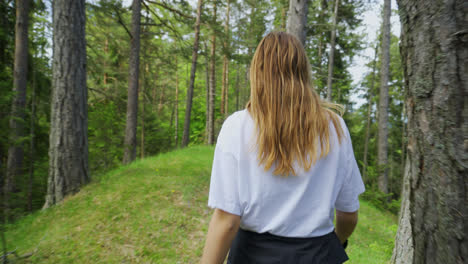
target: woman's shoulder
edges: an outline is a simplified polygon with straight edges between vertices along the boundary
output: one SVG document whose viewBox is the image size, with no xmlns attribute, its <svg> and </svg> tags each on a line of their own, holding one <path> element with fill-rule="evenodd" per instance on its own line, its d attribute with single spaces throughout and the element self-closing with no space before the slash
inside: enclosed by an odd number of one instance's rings
<svg viewBox="0 0 468 264">
<path fill-rule="evenodd" d="M 233 113 L 226 118 L 224 122 L 218 135 L 217 142 L 217 146 L 221 148 L 225 151 L 232 152 L 235 148 L 235 146 L 239 144 L 239 132 L 245 119 L 247 114 L 247 110 L 241 110 Z"/>
</svg>

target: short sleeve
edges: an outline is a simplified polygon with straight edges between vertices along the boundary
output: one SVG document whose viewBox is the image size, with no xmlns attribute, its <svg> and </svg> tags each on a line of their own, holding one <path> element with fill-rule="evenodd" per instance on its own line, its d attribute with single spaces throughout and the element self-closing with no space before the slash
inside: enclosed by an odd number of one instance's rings
<svg viewBox="0 0 468 264">
<path fill-rule="evenodd" d="M 232 131 L 226 130 L 231 126 L 224 124 L 220 132 L 215 150 L 212 168 L 210 187 L 209 193 L 208 206 L 212 208 L 217 208 L 232 214 L 241 215 L 241 209 L 239 203 L 238 176 L 238 162 L 234 155 L 230 152 L 224 149 L 226 145 L 224 141 L 229 140 L 228 134 Z"/>
<path fill-rule="evenodd" d="M 346 159 L 345 166 L 342 171 L 344 174 L 344 180 L 340 190 L 338 194 L 337 199 L 335 203 L 335 208 L 340 211 L 345 212 L 356 212 L 359 208 L 359 201 L 358 196 L 365 191 L 364 184 L 355 158 L 351 141 L 350 136 L 348 131 L 346 131 L 347 137 L 344 150 Z"/>
</svg>

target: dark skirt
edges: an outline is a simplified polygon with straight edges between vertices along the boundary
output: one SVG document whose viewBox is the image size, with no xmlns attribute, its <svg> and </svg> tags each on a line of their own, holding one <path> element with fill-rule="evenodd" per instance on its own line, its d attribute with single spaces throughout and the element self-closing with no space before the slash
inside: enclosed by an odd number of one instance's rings
<svg viewBox="0 0 468 264">
<path fill-rule="evenodd" d="M 349 259 L 344 249 L 334 231 L 323 236 L 308 238 L 298 238 L 277 236 L 269 233 L 257 233 L 240 229 L 239 230 L 231 246 L 227 263 L 230 264 L 334 264 L 343 263 Z"/>
</svg>

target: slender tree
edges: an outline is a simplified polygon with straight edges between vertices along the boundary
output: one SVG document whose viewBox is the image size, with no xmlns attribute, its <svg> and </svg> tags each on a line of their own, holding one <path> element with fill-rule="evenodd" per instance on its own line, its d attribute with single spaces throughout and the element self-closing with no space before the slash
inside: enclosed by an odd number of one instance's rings
<svg viewBox="0 0 468 264">
<path fill-rule="evenodd" d="M 289 5 L 288 19 L 287 20 L 286 31 L 296 36 L 300 40 L 303 45 L 305 45 L 306 35 L 306 29 L 308 10 L 308 4 L 309 0 L 290 0 Z"/>
<path fill-rule="evenodd" d="M 88 162 L 88 139 L 87 134 L 88 130 L 87 109 L 86 66 L 85 19 L 85 0 L 75 0 L 71 1 L 53 1 L 53 59 L 52 63 L 53 69 L 50 137 L 49 156 L 49 172 L 47 193 L 44 208 L 47 208 L 61 201 L 67 195 L 77 192 L 83 184 L 89 182 L 90 178 Z"/>
<path fill-rule="evenodd" d="M 175 71 L 176 77 L 175 75 L 176 80 L 175 103 L 174 101 L 175 106 L 175 138 L 174 136 L 175 145 L 176 149 L 178 146 L 178 142 L 179 136 L 178 138 L 179 130 L 178 132 L 179 122 L 179 80 L 178 67 L 178 63 L 177 56 L 175 56 L 175 63 L 176 67 Z"/>
<path fill-rule="evenodd" d="M 368 149 L 370 134 L 371 113 L 373 96 L 374 85 L 375 81 L 377 64 L 378 48 L 379 42 L 377 42 L 375 49 L 373 62 L 372 67 L 372 72 L 370 84 L 368 90 L 368 99 L 367 120 L 366 125 L 365 140 L 364 145 L 363 164 L 364 162 L 363 169 L 363 176 L 364 180 L 367 179 L 368 156 Z"/>
<path fill-rule="evenodd" d="M 224 26 L 225 37 L 223 45 L 224 50 L 223 59 L 222 91 L 221 104 L 220 111 L 222 116 L 227 115 L 228 113 L 228 98 L 229 76 L 229 61 L 228 57 L 229 53 L 229 27 L 230 5 L 230 0 L 227 0 L 226 13 L 225 28 Z"/>
<path fill-rule="evenodd" d="M 215 58 L 216 54 L 215 55 L 216 47 L 216 32 L 215 28 L 216 26 L 217 4 L 216 0 L 213 3 L 213 13 L 211 42 L 210 61 L 210 81 L 209 100 L 208 123 L 208 129 L 207 127 L 208 135 L 208 144 L 215 144 L 214 128 L 214 124 L 215 112 L 214 113 L 215 104 L 216 80 L 215 76 L 216 70 L 216 62 Z"/>
<path fill-rule="evenodd" d="M 401 52 L 405 81 L 406 94 L 407 134 L 408 141 L 399 224 L 393 253 L 392 262 L 405 264 L 466 263 L 468 259 L 467 240 L 468 222 L 467 218 L 468 190 L 467 164 L 468 120 L 466 116 L 468 79 L 466 78 L 468 57 L 466 7 L 466 0 L 439 0 L 435 1 L 413 0 L 397 0 L 402 27 L 401 38 Z"/>
<path fill-rule="evenodd" d="M 27 207 L 29 212 L 33 211 L 32 205 L 33 185 L 34 173 L 35 151 L 35 133 L 36 111 L 36 98 L 37 82 L 36 77 L 37 71 L 34 64 L 32 66 L 33 71 L 32 76 L 32 90 L 31 107 L 30 130 L 29 137 L 30 135 L 29 163 L 29 176 L 28 180 L 27 199 Z M 33 57 L 33 62 L 35 59 Z"/>
<path fill-rule="evenodd" d="M 387 124 L 388 122 L 388 97 L 389 95 L 388 88 L 390 60 L 390 27 L 391 5 L 391 0 L 384 0 L 384 9 L 382 33 L 381 64 L 380 75 L 379 111 L 378 126 L 379 135 L 378 138 L 378 161 L 379 171 L 378 184 L 379 190 L 385 193 L 388 193 L 388 128 Z"/>
<path fill-rule="evenodd" d="M 334 61 L 334 56 L 336 41 L 336 30 L 337 26 L 338 14 L 339 0 L 335 0 L 334 5 L 333 20 L 333 24 L 331 32 L 330 49 L 328 63 L 328 69 L 327 90 L 327 100 L 330 101 L 332 100 L 332 83 L 333 79 Z"/>
<path fill-rule="evenodd" d="M 24 128 L 24 122 L 26 102 L 27 75 L 28 65 L 28 34 L 29 0 L 16 0 L 16 7 L 15 42 L 13 85 L 13 100 L 11 108 L 11 114 L 9 122 L 10 130 L 10 144 L 8 150 L 7 171 L 4 185 L 5 205 L 5 209 L 9 209 L 9 198 L 11 193 L 19 190 L 16 181 L 22 172 L 24 153 L 22 139 L 25 135 Z"/>
<path fill-rule="evenodd" d="M 138 97 L 139 75 L 139 64 L 140 40 L 141 0 L 133 0 L 132 7 L 132 20 L 131 43 L 131 47 L 129 65 L 128 93 L 127 106 L 127 112 L 125 134 L 123 163 L 126 164 L 135 160 L 136 156 L 136 143 L 138 107 Z"/>
<path fill-rule="evenodd" d="M 193 49 L 192 54 L 192 62 L 190 76 L 190 82 L 187 93 L 186 104 L 186 110 L 185 115 L 183 135 L 182 142 L 182 147 L 186 147 L 189 142 L 190 126 L 190 122 L 192 103 L 194 85 L 195 79 L 197 62 L 199 43 L 200 25 L 203 0 L 198 0 L 197 9 L 197 15 L 195 25 L 195 36 Z"/>
</svg>

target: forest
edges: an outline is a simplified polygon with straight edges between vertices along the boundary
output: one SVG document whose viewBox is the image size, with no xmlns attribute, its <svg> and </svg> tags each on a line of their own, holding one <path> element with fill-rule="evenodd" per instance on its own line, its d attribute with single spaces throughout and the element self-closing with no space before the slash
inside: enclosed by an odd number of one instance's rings
<svg viewBox="0 0 468 264">
<path fill-rule="evenodd" d="M 231 114 L 244 108 L 250 97 L 249 75 L 250 61 L 260 40 L 270 31 L 285 31 L 297 36 L 304 46 L 310 63 L 314 89 L 325 100 L 343 105 L 345 109 L 343 116 L 351 135 L 354 151 L 367 191 L 359 197 L 380 212 L 399 218 L 398 229 L 393 232 L 391 263 L 465 263 L 468 258 L 468 211 L 467 148 L 468 60 L 468 5 L 462 0 L 413 1 L 367 0 L 190 0 L 69 0 L 0 0 L 0 167 L 3 261 L 14 254 L 15 242 L 8 239 L 16 224 L 65 203 L 89 184 L 99 184 L 111 172 L 158 155 L 170 155 L 174 151 L 216 144 L 216 137 L 225 119 Z M 363 14 L 371 12 L 377 17 L 376 32 L 369 34 Z M 359 68 L 359 80 L 351 70 L 358 60 L 365 61 Z M 401 26 L 401 35 L 395 35 L 392 27 Z M 398 26 L 391 22 L 391 16 L 399 17 Z M 173 263 L 163 259 L 155 263 Z"/>
</svg>

